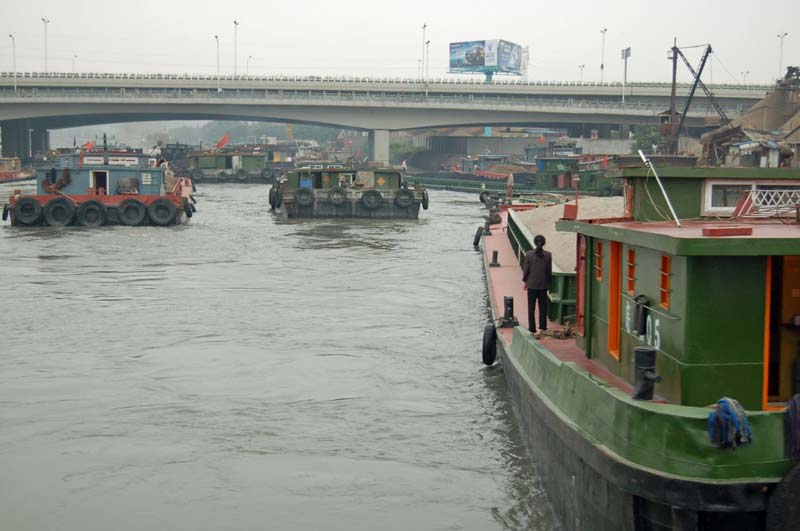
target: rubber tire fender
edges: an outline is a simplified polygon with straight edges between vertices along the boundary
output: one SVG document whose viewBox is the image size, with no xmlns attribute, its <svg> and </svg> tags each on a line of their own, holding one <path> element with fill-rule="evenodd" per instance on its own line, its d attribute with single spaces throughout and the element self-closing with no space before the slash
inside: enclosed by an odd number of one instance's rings
<svg viewBox="0 0 800 531">
<path fill-rule="evenodd" d="M 160 197 L 147 206 L 147 216 L 154 225 L 165 226 L 175 223 L 177 212 L 176 206 L 170 201 L 162 197 Z"/>
<path fill-rule="evenodd" d="M 383 196 L 376 190 L 372 189 L 364 192 L 360 199 L 361 204 L 368 210 L 375 210 L 379 208 L 382 204 L 383 200 Z"/>
<path fill-rule="evenodd" d="M 397 207 L 402 208 L 406 208 L 411 207 L 414 203 L 414 196 L 413 192 L 407 189 L 399 189 L 395 194 L 394 200 Z"/>
<path fill-rule="evenodd" d="M 328 198 L 331 203 L 336 206 L 340 206 L 346 201 L 347 197 L 347 193 L 343 187 L 339 186 L 335 186 L 329 190 L 328 194 Z"/>
<path fill-rule="evenodd" d="M 24 197 L 16 201 L 13 208 L 13 220 L 15 224 L 25 226 L 33 225 L 40 220 L 42 212 L 42 207 L 38 200 L 28 197 Z"/>
<path fill-rule="evenodd" d="M 188 199 L 187 198 L 183 198 L 182 200 L 182 204 L 183 210 L 187 217 L 187 218 L 191 218 L 193 214 L 192 206 Z"/>
<path fill-rule="evenodd" d="M 424 189 L 423 193 L 422 202 L 422 209 L 427 210 L 429 206 L 429 198 L 428 191 Z"/>
<path fill-rule="evenodd" d="M 274 209 L 278 209 L 282 206 L 283 192 L 282 188 L 279 188 L 276 192 L 274 200 Z"/>
<path fill-rule="evenodd" d="M 481 238 L 483 234 L 484 228 L 481 226 L 479 226 L 476 231 L 473 241 L 473 246 L 477 248 L 480 244 Z"/>
<path fill-rule="evenodd" d="M 487 190 L 485 190 L 480 193 L 479 198 L 480 202 L 484 204 L 485 204 L 486 200 L 491 194 L 492 193 Z"/>
<path fill-rule="evenodd" d="M 147 215 L 147 208 L 143 203 L 135 199 L 125 199 L 117 206 L 117 213 L 120 223 L 127 226 L 136 226 L 141 225 Z"/>
<path fill-rule="evenodd" d="M 794 529 L 800 529 L 800 500 L 797 495 L 800 490 L 800 464 L 797 464 L 783 479 L 774 489 L 769 499 L 766 514 L 766 531 L 778 531 Z"/>
<path fill-rule="evenodd" d="M 249 176 L 248 171 L 244 169 L 240 169 L 237 171 L 236 178 L 240 181 L 244 181 L 248 180 Z"/>
<path fill-rule="evenodd" d="M 485 326 L 482 341 L 482 360 L 485 365 L 490 366 L 495 362 L 497 355 L 497 332 L 494 323 L 487 323 Z"/>
<path fill-rule="evenodd" d="M 53 226 L 66 226 L 72 221 L 75 215 L 75 205 L 70 201 L 63 197 L 57 197 L 47 202 L 42 210 L 43 217 L 48 225 Z"/>
<path fill-rule="evenodd" d="M 4 203 L 2 215 L 2 220 L 5 221 L 8 219 L 9 209 L 9 205 Z"/>
<path fill-rule="evenodd" d="M 99 201 L 95 200 L 89 200 L 80 204 L 76 213 L 76 219 L 79 225 L 86 227 L 97 227 L 105 225 L 108 218 L 108 214 L 105 205 Z"/>
<path fill-rule="evenodd" d="M 274 203 L 276 194 L 276 189 L 272 186 L 269 191 L 268 198 L 268 202 L 271 208 L 274 209 L 275 207 Z"/>
<path fill-rule="evenodd" d="M 305 207 L 313 205 L 315 197 L 312 189 L 302 187 L 297 189 L 295 193 L 295 198 L 298 205 Z"/>
</svg>

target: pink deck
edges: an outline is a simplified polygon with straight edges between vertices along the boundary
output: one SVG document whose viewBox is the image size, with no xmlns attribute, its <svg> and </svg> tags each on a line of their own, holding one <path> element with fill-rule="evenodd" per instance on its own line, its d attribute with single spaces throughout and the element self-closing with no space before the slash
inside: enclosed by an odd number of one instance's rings
<svg viewBox="0 0 800 531">
<path fill-rule="evenodd" d="M 682 227 L 677 227 L 674 222 L 628 222 L 604 223 L 605 227 L 619 228 L 639 231 L 679 238 L 689 238 L 716 239 L 734 236 L 735 238 L 754 239 L 787 238 L 800 238 L 800 225 L 789 223 L 783 223 L 779 220 L 771 219 L 764 220 L 698 221 L 682 221 Z M 752 229 L 752 233 L 748 235 L 733 234 L 729 235 L 703 235 L 704 229 L 724 229 L 733 227 L 738 228 L 747 227 Z"/>
<path fill-rule="evenodd" d="M 522 279 L 522 272 L 513 249 L 508 238 L 506 226 L 508 213 L 504 211 L 500 214 L 502 222 L 491 226 L 492 235 L 483 237 L 483 250 L 490 293 L 495 315 L 499 317 L 503 315 L 503 302 L 505 296 L 512 296 L 514 300 L 514 313 L 522 328 L 527 329 L 528 320 L 527 307 L 527 296 Z M 632 386 L 611 372 L 604 366 L 586 357 L 583 351 L 578 348 L 574 338 L 560 339 L 544 336 L 538 342 L 562 361 L 575 363 L 596 377 L 614 386 L 628 394 L 632 393 Z M 512 344 L 513 328 L 498 329 L 498 333 L 508 348 Z M 487 267 L 494 251 L 498 251 L 499 267 Z M 555 323 L 549 321 L 548 330 L 557 330 L 563 327 Z"/>
</svg>

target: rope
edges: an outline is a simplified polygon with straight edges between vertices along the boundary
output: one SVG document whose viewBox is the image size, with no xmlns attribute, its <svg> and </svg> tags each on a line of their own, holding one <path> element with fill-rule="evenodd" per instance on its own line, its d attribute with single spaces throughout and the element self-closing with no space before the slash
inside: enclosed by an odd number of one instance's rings
<svg viewBox="0 0 800 531">
<path fill-rule="evenodd" d="M 735 448 L 750 444 L 752 440 L 752 431 L 745 410 L 736 399 L 724 397 L 715 404 L 708 418 L 708 434 L 712 445 L 719 448 Z"/>
</svg>

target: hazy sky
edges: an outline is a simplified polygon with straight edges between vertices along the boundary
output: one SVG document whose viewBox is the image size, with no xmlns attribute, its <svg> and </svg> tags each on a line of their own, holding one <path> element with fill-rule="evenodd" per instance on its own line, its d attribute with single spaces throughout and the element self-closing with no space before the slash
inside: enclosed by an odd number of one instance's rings
<svg viewBox="0 0 800 531">
<path fill-rule="evenodd" d="M 266 0 L 170 1 L 0 0 L 0 29 L 4 34 L 0 50 L 0 70 L 12 70 L 11 32 L 16 37 L 18 71 L 44 71 L 44 17 L 48 17 L 48 70 L 71 72 L 74 59 L 77 71 L 216 73 L 216 46 L 213 34 L 219 34 L 221 72 L 234 72 L 234 19 L 238 20 L 238 72 L 245 72 L 248 55 L 250 74 L 326 74 L 415 77 L 422 50 L 422 25 L 427 22 L 430 45 L 430 77 L 444 76 L 448 66 L 448 42 L 500 38 L 531 47 L 530 80 L 578 80 L 582 63 L 584 81 L 600 80 L 601 28 L 607 27 L 605 46 L 605 80 L 622 80 L 621 48 L 632 47 L 627 79 L 669 81 L 670 66 L 665 56 L 674 36 L 682 46 L 711 43 L 716 53 L 704 80 L 721 83 L 742 82 L 742 72 L 749 71 L 747 82 L 771 83 L 778 74 L 779 44 L 778 33 L 789 32 L 784 42 L 783 64 L 800 65 L 800 0 L 723 0 L 617 1 L 494 1 Z M 697 49 L 687 51 L 695 65 L 701 52 Z M 680 65 L 680 80 L 690 78 L 684 66 Z"/>
</svg>

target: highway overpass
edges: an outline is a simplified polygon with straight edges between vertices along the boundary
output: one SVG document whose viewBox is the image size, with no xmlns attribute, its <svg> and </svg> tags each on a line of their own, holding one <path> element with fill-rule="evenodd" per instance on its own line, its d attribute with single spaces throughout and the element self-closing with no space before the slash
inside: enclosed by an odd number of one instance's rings
<svg viewBox="0 0 800 531">
<path fill-rule="evenodd" d="M 657 115 L 669 106 L 670 85 L 666 84 L 629 83 L 626 87 L 626 104 L 621 103 L 622 86 L 617 84 L 498 81 L 492 83 L 445 80 L 410 80 L 326 77 L 256 76 L 223 77 L 155 74 L 49 74 L 0 72 L 0 122 L 4 155 L 27 156 L 48 147 L 48 129 L 132 121 L 201 119 L 266 121 L 328 125 L 371 131 L 373 157 L 377 160 L 387 159 L 389 131 L 447 126 L 584 124 L 590 126 L 655 124 Z M 714 86 L 712 90 L 730 117 L 739 115 L 767 93 L 768 86 Z M 702 92 L 698 92 L 688 115 L 687 127 L 700 127 L 716 115 Z M 678 86 L 679 109 L 690 87 Z"/>
</svg>

